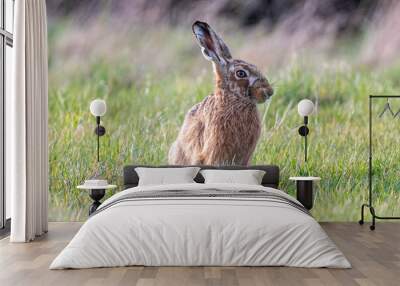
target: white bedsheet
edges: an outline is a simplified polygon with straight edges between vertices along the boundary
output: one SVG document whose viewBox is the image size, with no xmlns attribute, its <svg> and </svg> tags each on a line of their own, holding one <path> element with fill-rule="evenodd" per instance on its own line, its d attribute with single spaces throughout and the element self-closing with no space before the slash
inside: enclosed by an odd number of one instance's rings
<svg viewBox="0 0 400 286">
<path fill-rule="evenodd" d="M 260 199 L 204 198 L 168 198 L 133 201 L 125 201 L 111 206 L 88 219 L 68 245 L 51 264 L 50 269 L 104 267 L 135 265 L 156 266 L 212 266 L 280 266 L 350 268 L 350 264 L 316 221 L 310 216 L 289 205 Z M 131 192 L 162 190 L 202 190 L 212 188 L 231 190 L 262 190 L 266 192 L 283 195 L 295 201 L 292 197 L 278 190 L 255 185 L 209 184 L 181 184 L 179 185 L 147 186 L 132 188 L 119 193 L 104 202 L 101 207 Z"/>
</svg>

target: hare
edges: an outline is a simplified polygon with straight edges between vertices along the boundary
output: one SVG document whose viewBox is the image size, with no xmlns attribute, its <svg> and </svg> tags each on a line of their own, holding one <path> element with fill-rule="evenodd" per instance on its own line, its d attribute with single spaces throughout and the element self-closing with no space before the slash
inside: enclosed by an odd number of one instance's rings
<svg viewBox="0 0 400 286">
<path fill-rule="evenodd" d="M 196 21 L 191 27 L 205 58 L 212 62 L 215 76 L 215 88 L 214 93 L 208 96 L 201 102 L 193 106 L 186 115 L 176 141 L 172 145 L 168 155 L 169 165 L 248 165 L 255 148 L 261 132 L 261 124 L 256 104 L 264 102 L 273 95 L 273 90 L 268 81 L 257 68 L 253 65 L 241 60 L 233 59 L 227 46 L 206 22 Z"/>
</svg>

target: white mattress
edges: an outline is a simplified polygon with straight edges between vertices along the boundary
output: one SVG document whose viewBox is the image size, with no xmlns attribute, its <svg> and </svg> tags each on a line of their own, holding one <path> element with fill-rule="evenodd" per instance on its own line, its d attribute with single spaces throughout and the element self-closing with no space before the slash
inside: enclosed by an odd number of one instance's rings
<svg viewBox="0 0 400 286">
<path fill-rule="evenodd" d="M 196 190 L 205 192 L 211 188 L 219 190 L 259 190 L 285 197 L 294 202 L 298 202 L 283 192 L 275 189 L 252 185 L 212 184 L 194 184 L 187 184 L 137 187 L 120 192 L 104 202 L 98 210 L 104 209 L 87 220 L 73 239 L 51 264 L 49 269 L 105 267 L 136 265 L 157 266 L 278 266 L 351 268 L 350 264 L 320 226 L 312 217 L 289 204 L 255 198 L 215 197 L 154 198 L 113 202 L 134 192 L 177 190 Z"/>
</svg>

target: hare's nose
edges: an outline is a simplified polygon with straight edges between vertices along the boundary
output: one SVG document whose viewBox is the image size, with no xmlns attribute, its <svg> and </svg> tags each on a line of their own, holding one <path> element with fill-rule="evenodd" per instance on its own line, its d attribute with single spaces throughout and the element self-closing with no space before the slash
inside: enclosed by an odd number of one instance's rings
<svg viewBox="0 0 400 286">
<path fill-rule="evenodd" d="M 268 96 L 271 97 L 273 95 L 274 91 L 272 88 L 268 88 L 267 91 Z"/>
</svg>

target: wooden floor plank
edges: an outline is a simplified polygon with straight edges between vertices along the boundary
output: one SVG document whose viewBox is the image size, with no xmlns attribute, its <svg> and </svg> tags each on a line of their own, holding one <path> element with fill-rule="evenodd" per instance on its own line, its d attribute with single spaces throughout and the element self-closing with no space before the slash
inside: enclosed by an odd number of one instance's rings
<svg viewBox="0 0 400 286">
<path fill-rule="evenodd" d="M 400 271 L 400 224 L 388 222 L 378 224 L 377 229 L 372 233 L 367 226 L 360 226 L 354 223 L 322 223 L 321 225 L 350 261 L 354 268 L 348 270 L 338 269 L 317 269 L 278 267 L 145 267 L 141 266 L 76 270 L 68 270 L 50 271 L 48 267 L 57 254 L 62 250 L 80 228 L 81 223 L 50 223 L 50 229 L 49 233 L 31 243 L 25 244 L 10 244 L 7 238 L 0 241 L 0 286 L 37 285 L 52 285 L 63 286 L 82 285 L 86 286 L 95 285 L 175 286 L 187 285 L 200 286 L 213 286 L 220 285 L 239 286 L 296 285 L 313 286 L 326 285 L 383 286 L 400 285 L 398 275 Z"/>
</svg>

